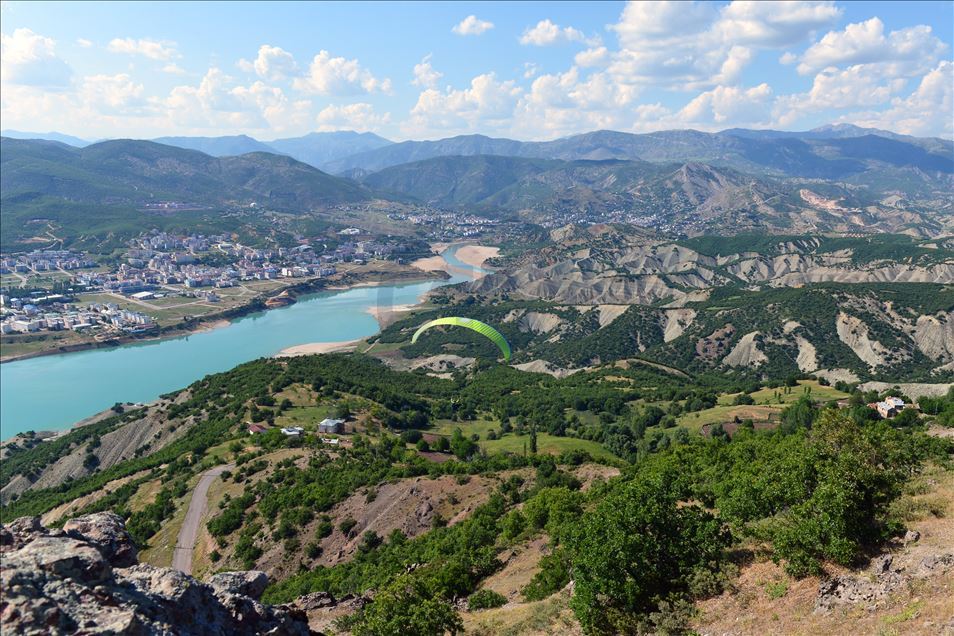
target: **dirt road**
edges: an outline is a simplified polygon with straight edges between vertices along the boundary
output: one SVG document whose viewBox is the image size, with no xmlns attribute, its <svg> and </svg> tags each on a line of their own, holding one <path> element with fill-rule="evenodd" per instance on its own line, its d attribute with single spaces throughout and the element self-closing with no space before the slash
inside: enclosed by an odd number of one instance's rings
<svg viewBox="0 0 954 636">
<path fill-rule="evenodd" d="M 186 574 L 191 574 L 193 552 L 199 529 L 199 524 L 207 506 L 207 494 L 212 482 L 224 472 L 233 469 L 235 465 L 227 464 L 210 469 L 202 475 L 195 489 L 178 536 L 173 555 L 172 567 Z"/>
</svg>

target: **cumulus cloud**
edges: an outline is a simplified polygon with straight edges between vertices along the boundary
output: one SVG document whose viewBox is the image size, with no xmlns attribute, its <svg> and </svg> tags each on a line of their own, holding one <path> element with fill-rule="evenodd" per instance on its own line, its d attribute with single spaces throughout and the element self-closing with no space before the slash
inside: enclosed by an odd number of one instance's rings
<svg viewBox="0 0 954 636">
<path fill-rule="evenodd" d="M 165 65 L 161 68 L 162 72 L 175 75 L 184 75 L 187 73 L 186 70 L 179 66 L 175 63 L 170 63 Z"/>
<path fill-rule="evenodd" d="M 548 19 L 540 20 L 534 27 L 525 30 L 519 40 L 522 45 L 547 46 L 567 42 L 582 41 L 585 39 L 582 32 L 572 27 L 561 27 Z"/>
<path fill-rule="evenodd" d="M 252 62 L 241 58 L 237 65 L 240 69 L 246 72 L 253 72 L 261 78 L 273 81 L 283 80 L 297 74 L 298 68 L 292 54 L 279 47 L 264 44 L 259 49 L 256 59 Z"/>
<path fill-rule="evenodd" d="M 390 113 L 376 114 L 371 104 L 365 103 L 355 103 L 347 105 L 329 105 L 317 114 L 316 121 L 319 131 L 328 132 L 339 130 L 352 130 L 360 132 L 376 130 L 390 122 Z"/>
<path fill-rule="evenodd" d="M 425 88 L 432 88 L 436 87 L 437 83 L 443 75 L 432 67 L 431 62 L 432 54 L 427 54 L 420 62 L 414 66 L 413 70 L 414 78 L 412 82 L 413 85 Z"/>
<path fill-rule="evenodd" d="M 619 81 L 692 90 L 723 85 L 736 82 L 745 66 L 754 58 L 754 49 L 779 48 L 803 41 L 818 29 L 832 23 L 841 13 L 832 2 L 784 2 L 768 3 L 737 0 L 720 8 L 710 3 L 687 2 L 629 3 L 624 9 L 618 22 L 610 27 L 619 37 L 620 49 L 614 56 L 609 69 Z"/>
<path fill-rule="evenodd" d="M 748 89 L 731 86 L 718 86 L 711 90 L 703 92 L 693 99 L 675 117 L 681 124 L 707 129 L 714 125 L 721 127 L 732 125 L 763 126 L 771 121 L 772 89 L 766 82 Z"/>
<path fill-rule="evenodd" d="M 801 42 L 808 34 L 831 24 L 841 16 L 842 12 L 832 1 L 821 2 L 785 1 L 775 2 L 737 0 L 724 7 L 714 28 L 724 42 L 773 47 L 787 46 Z"/>
<path fill-rule="evenodd" d="M 40 35 L 27 28 L 18 28 L 10 35 L 0 33 L 0 79 L 3 83 L 42 88 L 49 90 L 61 90 L 69 86 L 73 71 L 55 52 L 56 42 L 51 38 Z"/>
<path fill-rule="evenodd" d="M 922 73 L 927 70 L 923 65 L 934 66 L 939 56 L 947 49 L 946 45 L 934 36 L 930 27 L 922 25 L 901 29 L 885 35 L 883 22 L 876 16 L 864 22 L 849 24 L 841 31 L 831 31 L 805 51 L 797 68 L 800 74 L 808 74 L 828 67 L 849 64 L 878 63 L 892 62 L 900 69 L 907 66 L 911 70 L 917 69 Z"/>
<path fill-rule="evenodd" d="M 892 100 L 889 108 L 881 111 L 863 111 L 842 116 L 836 121 L 853 123 L 860 126 L 886 129 L 906 134 L 921 136 L 939 135 L 951 140 L 954 135 L 954 64 L 949 60 L 943 60 L 933 69 L 923 76 L 917 88 L 906 98 L 897 97 Z"/>
<path fill-rule="evenodd" d="M 855 65 L 843 70 L 832 67 L 825 70 L 816 75 L 811 89 L 806 93 L 782 96 L 776 102 L 776 120 L 783 125 L 789 125 L 810 113 L 827 110 L 877 106 L 886 102 L 903 89 L 908 81 L 902 78 L 886 78 L 870 72 L 867 65 Z"/>
<path fill-rule="evenodd" d="M 343 57 L 333 57 L 327 50 L 321 50 L 314 58 L 306 75 L 295 79 L 293 85 L 295 89 L 308 93 L 327 95 L 354 95 L 377 92 L 391 93 L 391 79 L 378 79 L 368 70 L 360 65 L 357 59 L 349 60 Z"/>
<path fill-rule="evenodd" d="M 404 127 L 409 134 L 426 134 L 453 132 L 479 132 L 497 130 L 508 126 L 521 90 L 513 80 L 499 81 L 493 73 L 486 73 L 473 78 L 468 88 L 460 89 L 449 88 L 443 92 L 436 89 L 428 89 L 421 92 Z"/>
<path fill-rule="evenodd" d="M 181 57 L 177 51 L 174 43 L 170 42 L 164 42 L 148 39 L 120 38 L 115 38 L 108 43 L 107 50 L 118 54 L 140 55 L 153 60 L 162 61 L 167 61 Z"/>
<path fill-rule="evenodd" d="M 494 28 L 494 23 L 479 19 L 473 14 L 468 16 L 452 28 L 452 32 L 462 36 L 474 35 L 476 36 Z"/>
<path fill-rule="evenodd" d="M 121 74 L 111 75 L 102 74 L 84 77 L 79 92 L 82 99 L 88 108 L 97 113 L 129 115 L 143 114 L 149 110 L 149 104 L 144 97 L 145 89 L 144 85 L 135 81 L 127 74 Z"/>
<path fill-rule="evenodd" d="M 77 45 L 83 48 L 89 48 L 93 46 L 93 42 L 87 39 L 83 38 L 78 38 L 76 41 Z"/>
<path fill-rule="evenodd" d="M 592 48 L 577 53 L 574 59 L 576 66 L 585 68 L 599 66 L 605 64 L 609 57 L 608 49 L 604 46 Z"/>
<path fill-rule="evenodd" d="M 209 69 L 198 86 L 176 86 L 165 101 L 169 117 L 175 124 L 186 127 L 203 128 L 261 129 L 269 127 L 269 119 L 275 119 L 286 110 L 287 100 L 282 90 L 257 81 L 249 86 L 236 85 L 233 79 L 214 66 Z"/>
</svg>

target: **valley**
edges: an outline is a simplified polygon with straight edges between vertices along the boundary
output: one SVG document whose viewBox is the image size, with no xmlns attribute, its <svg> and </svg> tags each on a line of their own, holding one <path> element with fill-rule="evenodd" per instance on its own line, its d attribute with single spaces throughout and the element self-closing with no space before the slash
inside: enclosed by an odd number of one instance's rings
<svg viewBox="0 0 954 636">
<path fill-rule="evenodd" d="M 954 570 L 948 543 L 954 416 L 954 246 L 950 233 L 950 180 L 944 142 L 842 128 L 777 138 L 744 131 L 642 135 L 599 133 L 539 144 L 480 138 L 390 144 L 364 137 L 373 146 L 342 158 L 333 144 L 308 152 L 319 137 L 262 147 L 252 138 L 184 138 L 96 143 L 77 149 L 50 142 L 4 140 L 4 324 L 29 331 L 3 335 L 3 380 L 0 503 L 5 545 L 19 576 L 39 576 L 31 561 L 46 544 L 102 556 L 104 605 L 66 611 L 110 613 L 129 584 L 148 594 L 191 588 L 224 624 L 235 618 L 217 604 L 240 596 L 260 622 L 296 633 L 390 633 L 390 621 L 422 621 L 415 608 L 428 607 L 427 626 L 414 633 L 542 634 L 837 631 L 848 619 L 873 630 L 926 633 L 945 623 L 944 590 Z M 513 355 L 505 364 L 495 343 L 470 330 L 440 326 L 411 339 L 425 321 L 452 316 L 481 320 L 506 338 Z M 57 595 L 87 583 L 69 574 Z M 149 620 L 167 620 L 165 601 L 158 602 Z M 39 354 L 96 344 L 96 350 Z"/>
</svg>

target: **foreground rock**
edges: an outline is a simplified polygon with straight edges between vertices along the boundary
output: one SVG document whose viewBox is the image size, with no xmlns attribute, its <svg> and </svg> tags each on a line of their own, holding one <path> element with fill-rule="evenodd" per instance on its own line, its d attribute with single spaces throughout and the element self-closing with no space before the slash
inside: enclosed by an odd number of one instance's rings
<svg viewBox="0 0 954 636">
<path fill-rule="evenodd" d="M 216 575 L 208 586 L 179 571 L 137 563 L 136 550 L 119 516 L 112 513 L 99 513 L 73 519 L 61 530 L 44 528 L 35 517 L 20 519 L 0 528 L 0 550 L 2 554 L 0 632 L 15 634 L 155 634 L 198 635 L 265 634 L 297 636 L 311 633 L 302 609 L 261 605 L 258 600 L 268 581 L 262 572 L 233 572 Z"/>
</svg>

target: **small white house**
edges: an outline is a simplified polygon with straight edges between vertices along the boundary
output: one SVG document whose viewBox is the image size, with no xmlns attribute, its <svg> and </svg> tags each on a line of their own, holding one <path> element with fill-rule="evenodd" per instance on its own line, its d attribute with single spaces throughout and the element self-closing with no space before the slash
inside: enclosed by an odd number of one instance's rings
<svg viewBox="0 0 954 636">
<path fill-rule="evenodd" d="M 289 437 L 297 437 L 301 436 L 304 431 L 304 429 L 300 427 L 287 427 L 280 430 L 285 435 Z"/>
<path fill-rule="evenodd" d="M 341 434 L 344 430 L 344 420 L 340 419 L 336 419 L 326 418 L 319 423 L 318 428 L 319 433 Z"/>
</svg>

